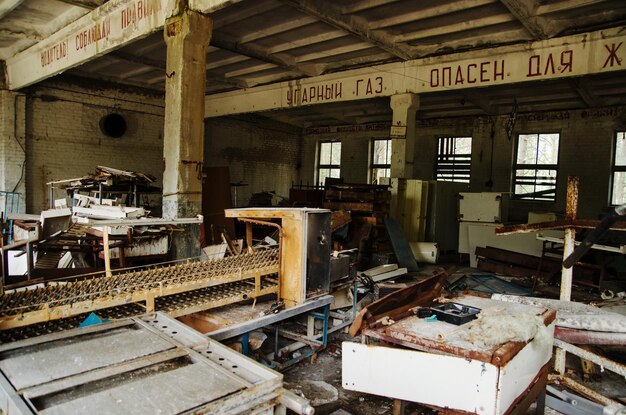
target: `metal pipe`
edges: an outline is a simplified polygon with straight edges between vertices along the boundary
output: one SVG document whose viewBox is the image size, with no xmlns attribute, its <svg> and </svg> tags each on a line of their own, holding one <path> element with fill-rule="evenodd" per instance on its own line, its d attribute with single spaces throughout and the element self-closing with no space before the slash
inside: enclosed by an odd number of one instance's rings
<svg viewBox="0 0 626 415">
<path fill-rule="evenodd" d="M 278 350 L 277 356 L 282 357 L 282 356 L 300 349 L 307 346 L 307 344 L 300 342 L 295 342 L 288 345 Z M 347 327 L 352 324 L 352 321 L 348 321 L 328 329 L 327 332 L 329 334 Z M 323 337 L 323 332 L 312 337 L 315 341 Z"/>
<path fill-rule="evenodd" d="M 602 367 L 612 371 L 626 378 L 626 365 L 611 360 L 604 357 L 557 339 L 554 339 L 554 345 L 559 348 L 587 360 L 597 364 Z"/>
<path fill-rule="evenodd" d="M 597 331 L 581 330 L 562 327 L 556 327 L 554 335 L 556 339 L 572 344 L 603 345 L 622 345 L 626 344 L 626 333 L 601 332 Z"/>
<path fill-rule="evenodd" d="M 559 375 L 549 375 L 549 382 L 553 383 L 557 382 L 570 389 L 588 398 L 605 406 L 612 406 L 621 405 L 620 403 L 605 396 L 598 392 L 583 385 L 572 379 L 565 376 Z"/>
<path fill-rule="evenodd" d="M 315 409 L 311 405 L 309 401 L 303 398 L 288 390 L 284 389 L 282 394 L 279 398 L 280 403 L 298 414 L 303 415 L 312 415 L 315 413 Z"/>
</svg>

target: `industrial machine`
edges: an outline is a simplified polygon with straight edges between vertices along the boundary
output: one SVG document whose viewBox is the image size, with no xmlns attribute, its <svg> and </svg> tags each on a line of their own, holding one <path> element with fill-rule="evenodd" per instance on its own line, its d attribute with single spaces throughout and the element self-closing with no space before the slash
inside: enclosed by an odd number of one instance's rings
<svg viewBox="0 0 626 415">
<path fill-rule="evenodd" d="M 0 408 L 3 413 L 156 413 L 222 413 L 227 414 L 250 413 L 267 414 L 284 413 L 285 406 L 303 414 L 310 414 L 314 411 L 307 401 L 282 389 L 282 376 L 256 363 L 177 321 L 177 317 L 265 296 L 287 306 L 283 316 L 270 315 L 254 324 L 256 328 L 323 307 L 323 314 L 309 314 L 310 318 L 324 318 L 321 339 L 297 338 L 317 347 L 325 347 L 328 329 L 330 270 L 330 211 L 321 209 L 232 209 L 225 213 L 247 223 L 248 253 L 207 261 L 190 260 L 145 268 L 88 275 L 64 281 L 54 281 L 20 290 L 9 290 L 0 295 Z M 274 227 L 279 231 L 278 245 L 252 249 L 252 224 Z M 233 327 L 219 333 L 221 340 L 253 330 L 248 321 L 245 327 Z M 111 322 L 77 329 L 91 312 L 97 312 L 97 317 Z"/>
<path fill-rule="evenodd" d="M 236 217 L 244 221 L 275 227 L 280 231 L 279 247 L 269 247 L 239 255 L 211 261 L 189 261 L 144 269 L 132 269 L 111 275 L 95 274 L 71 281 L 55 282 L 19 291 L 9 291 L 0 296 L 0 339 L 12 338 L 12 334 L 4 331 L 39 324 L 38 330 L 45 332 L 51 330 L 49 322 L 58 321 L 61 326 L 62 320 L 99 310 L 108 310 L 104 314 L 111 313 L 116 317 L 125 317 L 158 311 L 162 311 L 176 317 L 266 295 L 274 295 L 289 307 L 303 303 L 306 299 L 328 293 L 329 281 L 330 237 L 330 212 L 322 209 L 234 209 L 225 211 L 228 217 Z M 259 220 L 260 218 L 281 219 L 280 224 Z"/>
<path fill-rule="evenodd" d="M 306 400 L 282 388 L 282 375 L 189 328 L 161 312 L 149 315 L 64 331 L 6 344 L 0 347 L 0 411 L 7 414 L 58 414 L 81 413 L 116 414 L 175 414 L 184 413 L 207 414 L 284 414 L 287 407 L 301 414 L 313 414 L 313 409 Z"/>
</svg>

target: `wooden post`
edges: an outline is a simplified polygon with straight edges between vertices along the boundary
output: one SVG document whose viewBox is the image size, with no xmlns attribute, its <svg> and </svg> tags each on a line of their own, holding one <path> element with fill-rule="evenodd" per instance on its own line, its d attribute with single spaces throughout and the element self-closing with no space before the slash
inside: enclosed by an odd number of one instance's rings
<svg viewBox="0 0 626 415">
<path fill-rule="evenodd" d="M 577 216 L 577 210 L 579 187 L 579 178 L 571 175 L 568 179 L 566 202 L 566 220 L 575 220 Z M 562 271 L 560 293 L 560 300 L 566 301 L 570 301 L 574 266 L 568 268 L 562 267 Z M 575 249 L 575 238 L 576 232 L 574 227 L 567 227 L 564 232 L 564 238 L 563 259 L 567 258 Z M 566 356 L 566 352 L 560 348 L 556 348 L 555 359 L 555 369 L 559 374 L 564 374 L 565 370 Z"/>
<path fill-rule="evenodd" d="M 105 264 L 105 273 L 107 277 L 113 276 L 112 275 L 110 261 L 109 238 L 109 227 L 107 226 L 103 226 L 103 231 L 102 229 L 103 237 L 104 260 Z"/>
</svg>

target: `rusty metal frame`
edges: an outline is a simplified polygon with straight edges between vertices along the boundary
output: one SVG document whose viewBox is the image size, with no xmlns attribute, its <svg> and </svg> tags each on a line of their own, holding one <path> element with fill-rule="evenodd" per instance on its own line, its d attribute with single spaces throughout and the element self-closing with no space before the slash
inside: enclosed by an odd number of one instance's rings
<svg viewBox="0 0 626 415">
<path fill-rule="evenodd" d="M 579 195 L 579 178 L 571 175 L 568 179 L 566 202 L 566 219 L 562 221 L 527 224 L 500 227 L 495 230 L 496 235 L 507 235 L 517 233 L 527 233 L 550 229 L 565 229 L 563 259 L 569 257 L 576 247 L 575 242 L 575 228 L 594 228 L 599 225 L 601 221 L 591 220 L 578 220 L 577 211 Z M 565 376 L 565 368 L 566 352 L 571 353 L 600 365 L 623 376 L 626 376 L 626 366 L 610 360 L 604 357 L 572 345 L 556 338 L 554 342 L 556 348 L 554 368 L 559 375 L 550 379 L 556 380 L 582 394 L 606 405 L 617 403 L 597 392 L 590 389 Z M 565 301 L 571 301 L 572 274 L 573 268 L 563 266 L 561 279 L 560 300 Z M 626 222 L 612 224 L 610 230 L 626 231 Z"/>
<path fill-rule="evenodd" d="M 278 253 L 275 249 L 213 261 L 193 262 L 140 271 L 132 271 L 111 276 L 93 277 L 83 280 L 26 291 L 6 293 L 0 297 L 0 330 L 25 326 L 36 323 L 65 318 L 84 313 L 131 303 L 143 303 L 147 312 L 154 312 L 156 299 L 235 282 L 249 280 L 254 289 L 245 295 L 253 298 L 270 293 L 278 293 L 278 287 L 274 284 L 263 286 L 263 277 L 279 273 Z M 207 299 L 204 309 L 210 308 L 211 301 Z M 231 299 L 230 304 L 240 299 Z M 236 295 L 232 298 L 238 298 L 242 295 Z M 217 305 L 225 305 L 218 301 Z"/>
</svg>

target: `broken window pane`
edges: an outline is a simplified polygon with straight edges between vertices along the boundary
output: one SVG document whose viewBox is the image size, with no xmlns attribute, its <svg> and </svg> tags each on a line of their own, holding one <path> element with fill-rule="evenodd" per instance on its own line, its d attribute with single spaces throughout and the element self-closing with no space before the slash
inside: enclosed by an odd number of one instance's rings
<svg viewBox="0 0 626 415">
<path fill-rule="evenodd" d="M 325 141 L 319 143 L 318 177 L 318 184 L 323 186 L 327 177 L 340 178 L 341 142 L 337 141 Z"/>
<path fill-rule="evenodd" d="M 370 166 L 371 178 L 371 183 L 380 183 L 380 179 L 383 177 L 390 177 L 391 158 L 391 154 L 392 139 L 374 139 L 372 143 L 372 162 Z"/>
<path fill-rule="evenodd" d="M 545 201 L 554 201 L 556 197 L 556 188 L 558 161 L 559 133 L 539 133 L 537 134 L 522 134 L 518 136 L 514 169 L 514 179 L 513 188 L 515 197 L 522 199 Z"/>
</svg>

